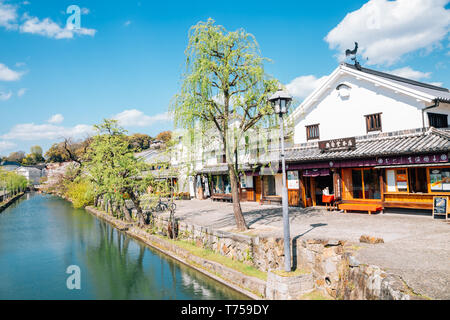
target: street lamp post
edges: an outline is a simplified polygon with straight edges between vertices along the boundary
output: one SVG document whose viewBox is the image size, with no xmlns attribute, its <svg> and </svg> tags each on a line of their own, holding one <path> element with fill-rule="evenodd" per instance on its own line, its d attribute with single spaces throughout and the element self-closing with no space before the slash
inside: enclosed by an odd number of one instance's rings
<svg viewBox="0 0 450 320">
<path fill-rule="evenodd" d="M 291 272 L 291 263 L 290 240 L 290 228 L 289 224 L 288 201 L 288 196 L 286 176 L 285 156 L 284 139 L 284 126 L 283 115 L 287 113 L 287 110 L 291 101 L 292 101 L 292 96 L 288 93 L 282 90 L 281 86 L 277 92 L 272 95 L 269 100 L 272 104 L 274 108 L 275 113 L 278 115 L 280 128 L 281 146 L 282 177 L 283 186 L 282 189 L 282 198 L 283 220 L 284 242 L 285 270 L 287 272 Z"/>
</svg>

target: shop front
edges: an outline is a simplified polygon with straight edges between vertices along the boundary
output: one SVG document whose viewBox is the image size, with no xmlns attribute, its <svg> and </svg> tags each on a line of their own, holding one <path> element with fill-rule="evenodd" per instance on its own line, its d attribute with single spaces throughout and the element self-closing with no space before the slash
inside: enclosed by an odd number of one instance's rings
<svg viewBox="0 0 450 320">
<path fill-rule="evenodd" d="M 433 197 L 440 196 L 450 196 L 450 162 L 443 163 L 393 166 L 379 166 L 383 171 L 382 177 L 384 186 L 383 191 L 383 207 L 394 207 L 432 210 L 433 206 Z M 447 159 L 447 155 L 441 155 L 441 157 Z"/>
<path fill-rule="evenodd" d="M 289 168 L 298 168 L 301 175 L 299 188 L 301 202 L 305 207 L 326 205 L 323 200 L 325 195 L 331 195 L 340 204 L 372 204 L 385 208 L 390 207 L 432 210 L 434 196 L 450 196 L 450 164 L 446 153 L 438 154 L 412 155 L 354 160 L 336 160 L 332 161 L 289 165 Z"/>
</svg>

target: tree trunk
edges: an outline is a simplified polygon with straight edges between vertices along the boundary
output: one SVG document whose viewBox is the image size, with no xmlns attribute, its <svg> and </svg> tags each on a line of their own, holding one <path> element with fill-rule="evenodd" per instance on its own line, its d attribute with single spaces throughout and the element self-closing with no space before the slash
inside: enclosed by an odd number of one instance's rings
<svg viewBox="0 0 450 320">
<path fill-rule="evenodd" d="M 140 202 L 138 198 L 136 196 L 134 192 L 129 192 L 130 196 L 131 199 L 134 205 L 137 212 L 138 222 L 139 226 L 143 226 L 145 225 L 145 221 L 141 206 L 140 207 Z"/>
<path fill-rule="evenodd" d="M 130 212 L 126 206 L 126 204 L 122 205 L 122 211 L 124 215 L 125 221 L 129 222 L 133 220 L 132 219 L 130 213 Z"/>
<path fill-rule="evenodd" d="M 233 210 L 238 231 L 243 231 L 248 230 L 248 227 L 243 216 L 240 204 L 239 190 L 237 178 L 232 164 L 228 164 L 229 174 L 231 186 L 233 205 Z"/>
</svg>

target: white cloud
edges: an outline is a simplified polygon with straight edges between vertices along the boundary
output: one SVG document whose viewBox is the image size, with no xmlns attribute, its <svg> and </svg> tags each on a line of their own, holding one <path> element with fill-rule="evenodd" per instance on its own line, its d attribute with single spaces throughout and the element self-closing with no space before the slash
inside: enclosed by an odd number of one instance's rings
<svg viewBox="0 0 450 320">
<path fill-rule="evenodd" d="M 63 122 L 64 120 L 64 119 L 63 115 L 59 114 L 56 114 L 52 116 L 47 122 L 53 124 L 59 124 Z"/>
<path fill-rule="evenodd" d="M 0 141 L 0 151 L 2 151 L 2 152 L 13 148 L 17 146 L 15 143 L 7 141 Z"/>
<path fill-rule="evenodd" d="M 15 29 L 17 28 L 17 24 L 16 22 L 18 17 L 17 13 L 16 8 L 15 6 L 9 4 L 5 4 L 2 0 L 0 0 L 0 26 L 5 28 L 9 30 L 11 29 Z"/>
<path fill-rule="evenodd" d="M 9 93 L 3 92 L 0 91 L 0 101 L 5 101 L 9 100 L 12 96 L 12 92 L 11 91 L 7 92 Z"/>
<path fill-rule="evenodd" d="M 18 90 L 17 95 L 18 97 L 22 97 L 26 92 L 27 90 L 26 88 L 22 88 Z"/>
<path fill-rule="evenodd" d="M 0 64 L 0 81 L 16 81 L 20 79 L 23 74 L 23 72 L 18 72 L 10 69 L 5 65 L 1 63 Z"/>
<path fill-rule="evenodd" d="M 146 116 L 143 112 L 136 109 L 132 109 L 130 110 L 126 110 L 112 117 L 117 120 L 118 120 L 119 124 L 123 126 L 132 127 L 142 127 L 149 126 L 159 121 L 171 121 L 172 119 L 169 113 L 167 112 L 153 116 Z"/>
<path fill-rule="evenodd" d="M 296 78 L 286 85 L 286 88 L 291 95 L 297 98 L 306 98 L 311 92 L 324 83 L 327 78 L 326 76 L 320 77 L 322 78 L 317 78 L 313 75 L 309 75 L 305 76 L 301 76 Z"/>
<path fill-rule="evenodd" d="M 67 27 L 68 26 L 62 27 L 48 18 L 40 19 L 37 17 L 32 17 L 27 13 L 23 14 L 21 20 L 25 21 L 19 26 L 17 7 L 9 4 L 5 4 L 3 0 L 0 0 L 0 27 L 3 27 L 9 30 L 11 29 L 15 30 L 18 29 L 23 33 L 27 33 L 36 34 L 56 39 L 67 39 L 72 38 L 76 35 L 85 35 L 94 36 L 96 32 L 96 29 L 80 28 L 76 29 Z M 85 15 L 91 12 L 86 8 L 82 8 L 81 13 Z M 27 5 L 24 1 L 23 5 Z"/>
<path fill-rule="evenodd" d="M 26 20 L 20 27 L 20 31 L 23 33 L 27 33 L 36 34 L 56 39 L 68 39 L 73 38 L 75 34 L 81 35 L 85 35 L 94 36 L 97 31 L 94 29 L 80 28 L 79 29 L 75 28 L 60 27 L 57 23 L 53 22 L 50 18 L 46 18 L 42 20 L 36 17 L 30 17 L 25 14 Z"/>
<path fill-rule="evenodd" d="M 20 140 L 24 141 L 43 140 L 43 139 L 50 140 L 54 140 L 63 138 L 67 137 L 76 138 L 82 138 L 86 136 L 94 133 L 93 127 L 89 125 L 80 124 L 73 127 L 68 127 L 58 126 L 51 124 L 38 124 L 31 123 L 27 124 L 19 124 L 14 126 L 9 132 L 5 134 L 0 136 L 1 139 L 8 140 Z"/>
<path fill-rule="evenodd" d="M 339 59 L 343 61 L 345 49 L 353 49 L 354 41 L 358 42 L 360 47 L 359 52 L 368 59 L 367 64 L 371 65 L 378 64 L 391 65 L 397 62 L 406 54 L 422 49 L 429 52 L 439 45 L 441 41 L 445 39 L 448 33 L 450 24 L 450 10 L 444 9 L 449 0 L 399 0 L 395 1 L 381 0 L 371 0 L 359 9 L 348 14 L 325 38 L 331 49 L 336 49 L 339 53 Z"/>
<path fill-rule="evenodd" d="M 410 79 L 415 80 L 427 79 L 431 77 L 431 72 L 423 72 L 415 70 L 414 71 L 411 67 L 407 66 L 408 67 L 405 67 L 389 71 L 386 72 L 391 74 Z"/>
<path fill-rule="evenodd" d="M 128 26 L 133 22 L 129 20 L 125 22 L 124 25 L 124 26 Z"/>
</svg>

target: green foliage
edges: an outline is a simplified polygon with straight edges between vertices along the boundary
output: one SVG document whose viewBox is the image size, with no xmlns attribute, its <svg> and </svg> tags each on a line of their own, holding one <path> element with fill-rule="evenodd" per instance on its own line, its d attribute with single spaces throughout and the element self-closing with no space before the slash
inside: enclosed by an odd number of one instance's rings
<svg viewBox="0 0 450 320">
<path fill-rule="evenodd" d="M 269 60 L 261 56 L 255 37 L 241 29 L 231 32 L 227 31 L 223 26 L 217 25 L 211 18 L 206 22 L 200 22 L 191 28 L 189 35 L 189 40 L 186 52 L 186 68 L 180 93 L 176 95 L 174 103 L 171 107 L 176 127 L 186 130 L 185 138 L 192 140 L 184 143 L 192 148 L 187 171 L 193 166 L 194 155 L 198 151 L 194 134 L 200 135 L 203 145 L 210 145 L 216 137 L 222 148 L 222 152 L 230 169 L 230 180 L 234 204 L 239 203 L 238 190 L 238 148 L 248 131 L 259 126 L 269 126 L 274 120 L 273 109 L 268 99 L 278 88 L 279 82 L 265 74 L 264 63 Z M 240 231 L 247 229 L 239 204 L 233 207 L 237 225 Z"/>
<path fill-rule="evenodd" d="M 28 182 L 26 178 L 25 177 L 14 172 L 7 172 L 1 169 L 0 170 L 0 191 L 5 190 L 8 192 L 10 192 L 14 193 L 19 191 L 20 190 L 24 190 L 28 187 Z"/>
<path fill-rule="evenodd" d="M 210 19 L 206 22 L 201 22 L 191 28 L 188 46 L 186 50 L 186 72 L 183 77 L 183 84 L 180 92 L 177 96 L 173 108 L 175 119 L 175 124 L 179 127 L 193 129 L 199 122 L 208 127 L 213 125 L 225 139 L 230 120 L 238 120 L 240 132 L 245 132 L 269 115 L 274 114 L 268 98 L 278 87 L 278 81 L 267 76 L 264 71 L 264 64 L 268 59 L 261 57 L 255 37 L 242 29 L 232 32 L 227 32 L 223 26 L 214 25 L 214 20 Z"/>
<path fill-rule="evenodd" d="M 60 163 L 62 162 L 73 161 L 81 164 L 82 160 L 86 157 L 86 151 L 88 147 L 90 142 L 90 138 L 80 141 L 74 141 L 70 139 L 66 139 L 63 141 L 52 145 L 45 154 L 45 159 L 46 157 L 48 163 Z"/>
<path fill-rule="evenodd" d="M 25 158 L 25 152 L 23 151 L 18 151 L 16 152 L 12 152 L 6 159 L 6 160 L 11 161 L 17 162 L 21 163 L 24 158 Z"/>
<path fill-rule="evenodd" d="M 67 187 L 66 196 L 72 201 L 74 208 L 82 208 L 94 204 L 94 193 L 92 184 L 86 179 L 79 178 L 74 181 L 68 183 Z"/>
<path fill-rule="evenodd" d="M 160 140 L 164 142 L 164 143 L 168 143 L 172 138 L 172 132 L 170 131 L 163 131 L 156 136 L 156 140 Z"/>
<path fill-rule="evenodd" d="M 41 147 L 39 145 L 35 145 L 30 148 L 30 154 L 33 154 L 42 156 L 43 152 Z"/>
<path fill-rule="evenodd" d="M 102 124 L 93 126 L 97 129 L 97 135 L 93 137 L 88 149 L 87 157 L 88 159 L 84 164 L 87 170 L 88 176 L 92 183 L 95 196 L 104 196 L 116 203 L 123 204 L 125 198 L 129 196 L 137 209 L 141 225 L 144 222 L 139 201 L 138 194 L 144 193 L 149 183 L 149 177 L 146 177 L 142 174 L 146 167 L 144 163 L 135 158 L 133 151 L 129 147 L 129 141 L 126 135 L 126 131 L 118 125 L 117 121 L 105 119 Z"/>
<path fill-rule="evenodd" d="M 148 135 L 144 134 L 137 133 L 128 137 L 129 144 L 131 149 L 135 152 L 139 152 L 143 150 L 145 150 L 149 148 L 154 139 Z"/>
</svg>

